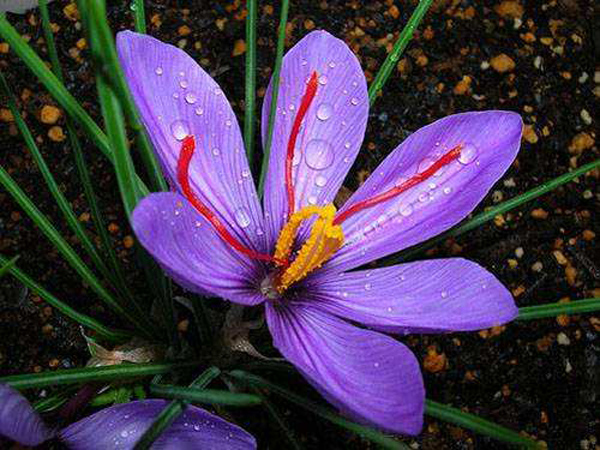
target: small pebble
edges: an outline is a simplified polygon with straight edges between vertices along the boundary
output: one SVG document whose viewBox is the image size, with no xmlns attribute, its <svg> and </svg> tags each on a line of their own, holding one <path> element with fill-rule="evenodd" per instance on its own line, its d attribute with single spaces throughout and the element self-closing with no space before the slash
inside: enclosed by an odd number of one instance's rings
<svg viewBox="0 0 600 450">
<path fill-rule="evenodd" d="M 514 69 L 516 65 L 513 59 L 509 56 L 503 53 L 492 58 L 490 62 L 491 67 L 495 70 L 500 73 L 510 72 Z"/>
<path fill-rule="evenodd" d="M 541 272 L 543 268 L 543 264 L 539 261 L 536 261 L 531 267 L 532 271 L 537 272 Z"/>
<path fill-rule="evenodd" d="M 42 123 L 49 124 L 54 124 L 58 121 L 61 116 L 61 110 L 54 106 L 50 105 L 46 105 L 42 107 L 40 114 L 40 119 Z"/>
<path fill-rule="evenodd" d="M 504 186 L 509 188 L 516 187 L 516 183 L 514 180 L 514 178 L 508 178 L 503 181 Z"/>
<path fill-rule="evenodd" d="M 562 332 L 557 335 L 557 341 L 559 345 L 567 346 L 571 343 L 569 338 L 568 337 L 565 333 Z"/>
<path fill-rule="evenodd" d="M 580 112 L 580 116 L 586 125 L 591 125 L 592 121 L 592 118 L 590 114 L 586 109 L 582 109 Z"/>
<path fill-rule="evenodd" d="M 582 195 L 584 199 L 588 200 L 593 198 L 593 194 L 591 190 L 587 189 L 589 190 L 585 190 Z"/>
<path fill-rule="evenodd" d="M 48 136 L 52 141 L 57 142 L 61 142 L 65 140 L 66 136 L 63 131 L 62 127 L 58 126 L 54 125 L 56 126 L 51 127 L 49 131 L 48 132 Z"/>
<path fill-rule="evenodd" d="M 586 82 L 589 78 L 589 76 L 587 72 L 583 72 L 579 78 L 578 77 L 578 82 L 582 84 Z"/>
<path fill-rule="evenodd" d="M 515 249 L 515 256 L 519 259 L 521 259 L 523 256 L 524 255 L 524 251 L 522 247 L 517 247 L 519 248 Z"/>
</svg>

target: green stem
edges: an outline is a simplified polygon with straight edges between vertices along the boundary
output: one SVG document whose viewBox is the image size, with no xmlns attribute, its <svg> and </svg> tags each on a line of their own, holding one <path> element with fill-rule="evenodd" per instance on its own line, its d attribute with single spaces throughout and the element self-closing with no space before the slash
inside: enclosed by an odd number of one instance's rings
<svg viewBox="0 0 600 450">
<path fill-rule="evenodd" d="M 563 303 L 555 303 L 533 306 L 528 306 L 519 308 L 519 314 L 516 320 L 529 320 L 549 317 L 553 317 L 564 314 L 569 315 L 600 311 L 600 298 L 591 298 Z"/>
<path fill-rule="evenodd" d="M 524 437 L 513 431 L 491 422 L 472 414 L 466 413 L 458 409 L 429 400 L 426 400 L 425 407 L 425 413 L 433 417 L 471 430 L 476 432 L 507 443 L 523 446 L 527 448 L 535 449 L 540 448 L 536 442 L 528 438 Z"/>
<path fill-rule="evenodd" d="M 80 324 L 94 331 L 102 338 L 112 342 L 122 342 L 131 337 L 130 333 L 126 331 L 116 330 L 105 326 L 93 318 L 78 312 L 54 296 L 17 267 L 14 265 L 8 268 L 9 273 L 23 284 L 42 298 L 46 302 L 66 316 Z M 0 255 L 0 264 L 7 264 L 15 259 L 9 260 Z"/>
<path fill-rule="evenodd" d="M 171 385 L 156 385 L 154 384 L 149 387 L 151 393 L 160 397 L 185 400 L 194 403 L 200 403 L 215 404 L 235 406 L 253 406 L 261 403 L 261 397 L 252 394 L 238 393 L 234 393 L 227 391 L 206 389 L 201 391 L 192 388 L 188 388 Z"/>
<path fill-rule="evenodd" d="M 143 0 L 133 0 L 132 7 L 134 14 L 134 22 L 135 28 L 138 33 L 146 33 L 146 28 L 145 9 Z"/>
<path fill-rule="evenodd" d="M 0 278 L 1 278 L 13 268 L 20 257 L 19 255 L 15 256 L 9 260 L 4 258 L 0 255 Z"/>
<path fill-rule="evenodd" d="M 174 400 L 168 406 L 164 408 L 152 424 L 142 436 L 135 445 L 134 450 L 144 450 L 149 449 L 152 445 L 160 436 L 184 411 L 189 402 L 185 400 Z M 189 385 L 189 388 L 201 390 L 205 388 L 210 382 L 220 374 L 220 370 L 213 366 L 204 371 L 196 380 Z"/>
<path fill-rule="evenodd" d="M 255 118 L 255 101 L 256 79 L 256 31 L 257 9 L 257 0 L 247 0 L 246 35 L 246 41 L 245 78 L 245 109 L 244 132 L 244 138 L 247 157 L 250 167 L 253 168 L 254 156 Z"/>
<path fill-rule="evenodd" d="M 369 96 L 370 104 L 373 105 L 379 92 L 387 81 L 402 54 L 411 40 L 416 29 L 432 3 L 432 0 L 420 0 L 408 22 L 401 32 L 390 53 L 386 58 L 369 89 Z"/>
<path fill-rule="evenodd" d="M 15 375 L 3 377 L 0 377 L 0 383 L 5 383 L 19 390 L 51 386 L 95 382 L 93 381 L 105 382 L 118 381 L 122 382 L 130 379 L 155 375 L 187 369 L 192 369 L 203 363 L 199 361 L 192 361 L 181 363 L 128 364 L 112 366 L 94 367 L 60 370 L 48 372 Z"/>
<path fill-rule="evenodd" d="M 385 263 L 390 264 L 408 260 L 433 247 L 451 237 L 456 237 L 462 234 L 478 227 L 491 220 L 498 215 L 502 214 L 552 191 L 558 187 L 569 182 L 578 177 L 600 166 L 600 159 L 581 166 L 581 167 L 542 184 L 524 193 L 485 211 L 464 222 L 463 224 L 451 229 L 437 237 L 403 251 L 398 254 L 386 258 Z"/>
<path fill-rule="evenodd" d="M 264 187 L 265 179 L 268 168 L 275 119 L 276 115 L 277 103 L 279 91 L 281 66 L 284 52 L 286 27 L 289 7 L 289 0 L 282 0 L 279 25 L 275 65 L 272 77 L 272 86 L 271 95 L 266 142 L 264 146 L 258 190 L 258 194 L 262 198 L 264 191 Z"/>
</svg>

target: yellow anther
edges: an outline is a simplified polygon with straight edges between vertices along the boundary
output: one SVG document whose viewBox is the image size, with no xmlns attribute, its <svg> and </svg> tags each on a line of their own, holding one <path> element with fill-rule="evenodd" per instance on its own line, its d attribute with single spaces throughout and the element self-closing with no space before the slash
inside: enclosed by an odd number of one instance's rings
<svg viewBox="0 0 600 450">
<path fill-rule="evenodd" d="M 297 233 L 303 221 L 308 219 L 315 215 L 318 216 L 312 227 L 309 237 L 303 245 L 293 261 L 282 273 L 276 283 L 278 292 L 282 293 L 291 285 L 307 276 L 312 271 L 320 267 L 343 245 L 344 237 L 341 226 L 332 224 L 336 211 L 334 205 L 330 204 L 324 207 L 312 206 L 306 207 L 292 215 L 289 221 L 282 230 L 276 245 L 275 258 L 282 260 L 289 260 Z"/>
</svg>

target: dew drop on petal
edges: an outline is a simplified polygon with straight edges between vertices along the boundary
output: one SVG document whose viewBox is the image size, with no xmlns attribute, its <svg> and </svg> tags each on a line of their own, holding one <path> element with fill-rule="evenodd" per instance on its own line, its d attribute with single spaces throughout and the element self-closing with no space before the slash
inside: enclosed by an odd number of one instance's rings
<svg viewBox="0 0 600 450">
<path fill-rule="evenodd" d="M 407 217 L 411 215 L 414 209 L 412 205 L 413 204 L 409 204 L 405 205 L 400 208 L 400 214 L 405 217 Z"/>
<path fill-rule="evenodd" d="M 470 143 L 467 143 L 462 147 L 460 155 L 458 159 L 459 162 L 464 165 L 470 164 L 472 162 L 477 158 L 478 154 L 478 150 L 476 146 Z"/>
<path fill-rule="evenodd" d="M 217 95 L 221 95 L 223 92 L 220 88 L 216 88 L 214 91 L 214 94 Z"/>
<path fill-rule="evenodd" d="M 351 143 L 350 142 L 346 142 L 344 145 L 345 148 L 348 149 L 351 147 Z"/>
<path fill-rule="evenodd" d="M 330 61 L 328 65 L 330 68 L 334 68 L 336 65 L 334 61 Z"/>
<path fill-rule="evenodd" d="M 334 159 L 334 155 L 331 146 L 327 141 L 320 139 L 314 139 L 309 141 L 305 150 L 306 164 L 311 168 L 317 170 L 322 170 L 331 166 Z"/>
<path fill-rule="evenodd" d="M 317 202 L 317 197 L 313 195 L 312 195 L 308 197 L 307 202 L 311 205 L 315 205 Z"/>
<path fill-rule="evenodd" d="M 179 141 L 183 140 L 189 133 L 189 128 L 186 122 L 182 120 L 177 120 L 172 123 L 170 127 L 173 137 Z"/>
<path fill-rule="evenodd" d="M 241 176 L 244 178 L 248 178 L 250 174 L 250 171 L 246 169 L 244 169 L 243 171 L 242 169 Z"/>
<path fill-rule="evenodd" d="M 212 154 L 215 156 L 219 156 L 220 154 L 220 149 L 216 147 L 212 149 Z"/>
<path fill-rule="evenodd" d="M 319 106 L 316 113 L 318 119 L 322 121 L 326 121 L 327 120 L 332 116 L 333 112 L 333 108 L 330 104 L 326 103 L 323 103 L 319 105 Z"/>
<path fill-rule="evenodd" d="M 260 236 L 264 235 L 264 232 L 262 228 L 258 228 L 256 229 L 256 233 L 259 237 Z"/>
<path fill-rule="evenodd" d="M 195 110 L 196 115 L 200 115 L 199 116 L 203 115 L 204 111 L 203 108 L 199 107 L 198 106 Z"/>
<path fill-rule="evenodd" d="M 322 187 L 326 185 L 327 181 L 327 180 L 324 176 L 320 175 L 318 175 L 315 179 L 315 185 L 319 187 Z"/>
<path fill-rule="evenodd" d="M 328 81 L 328 79 L 326 75 L 320 75 L 318 79 L 318 83 L 322 85 L 326 85 Z"/>
<path fill-rule="evenodd" d="M 442 291 L 440 295 L 441 295 L 442 298 L 447 298 L 448 295 L 447 291 Z"/>
<path fill-rule="evenodd" d="M 443 189 L 444 194 L 450 194 L 452 190 L 452 188 L 451 187 L 447 187 Z"/>
<path fill-rule="evenodd" d="M 351 104 L 355 106 L 358 105 L 359 102 L 358 98 L 354 97 L 351 100 Z"/>
<path fill-rule="evenodd" d="M 173 98 L 178 99 L 180 97 L 179 93 L 176 92 L 172 94 Z"/>
<path fill-rule="evenodd" d="M 425 171 L 434 164 L 434 161 L 433 160 L 429 158 L 425 158 L 419 163 L 417 171 L 419 173 L 421 173 Z"/>
<path fill-rule="evenodd" d="M 236 223 L 242 228 L 246 228 L 250 223 L 250 217 L 248 212 L 246 208 L 245 207 L 241 207 L 236 210 L 234 214 Z"/>
<path fill-rule="evenodd" d="M 163 73 L 163 68 L 159 66 L 155 68 L 155 74 L 159 76 L 161 76 Z"/>
<path fill-rule="evenodd" d="M 184 89 L 186 89 L 188 86 L 188 82 L 185 80 L 181 80 L 179 83 L 180 87 Z"/>
<path fill-rule="evenodd" d="M 419 202 L 425 202 L 429 199 L 429 195 L 426 193 L 421 193 L 418 197 Z"/>
<path fill-rule="evenodd" d="M 185 95 L 185 100 L 188 104 L 192 104 L 196 103 L 197 99 L 196 95 L 193 93 L 190 92 Z"/>
</svg>

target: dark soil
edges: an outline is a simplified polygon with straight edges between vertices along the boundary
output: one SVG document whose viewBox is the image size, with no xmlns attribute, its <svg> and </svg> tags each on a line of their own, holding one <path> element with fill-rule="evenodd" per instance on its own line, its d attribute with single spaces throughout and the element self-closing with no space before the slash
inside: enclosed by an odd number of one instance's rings
<svg viewBox="0 0 600 450">
<path fill-rule="evenodd" d="M 593 0 L 507 1 L 442 0 L 435 3 L 371 112 L 365 144 L 346 185 L 352 189 L 410 132 L 444 115 L 470 110 L 505 109 L 520 112 L 528 126 L 519 157 L 479 210 L 512 197 L 598 157 L 597 116 L 600 91 L 600 46 Z M 600 416 L 600 316 L 587 315 L 515 323 L 483 332 L 435 336 L 410 336 L 406 340 L 424 364 L 428 398 L 453 405 L 544 441 L 553 449 L 596 449 Z M 497 275 L 513 292 L 519 307 L 600 296 L 599 240 L 600 218 L 597 170 L 428 253 L 428 257 L 455 255 L 472 259 Z M 218 80 L 242 119 L 244 90 L 244 56 L 232 56 L 235 40 L 244 39 L 244 2 L 184 1 L 147 1 L 148 33 L 184 48 Z M 0 291 L 0 375 L 83 366 L 89 355 L 77 326 L 7 276 L 3 278 Z M 313 28 L 323 28 L 346 40 L 358 54 L 370 82 L 413 7 L 412 1 L 370 1 L 291 2 L 287 48 Z M 0 192 L 0 252 L 6 256 L 21 255 L 19 266 L 68 304 L 111 323 L 115 322 L 6 192 Z M 87 209 L 67 142 L 55 142 L 47 136 L 51 126 L 39 121 L 41 107 L 55 102 L 12 52 L 0 54 L 0 66 L 21 98 L 21 107 L 43 153 L 83 222 L 87 222 Z M 66 1 L 51 3 L 51 18 L 60 28 L 56 36 L 70 91 L 100 123 L 88 52 L 76 47 L 82 37 L 81 26 L 64 11 Z M 2 115 L 0 162 L 66 236 L 70 235 L 14 125 Z M 85 151 L 116 248 L 129 269 L 129 278 L 144 292 L 143 279 L 123 241 L 131 233 L 122 213 L 116 182 L 109 166 L 92 143 L 86 142 Z M 293 432 L 306 448 L 371 448 L 369 444 L 273 396 Z M 420 438 L 406 440 L 414 449 L 501 449 L 504 444 L 428 418 Z M 264 93 L 274 59 L 278 5 L 259 1 L 259 96 Z M 261 448 L 287 448 L 289 444 L 261 408 L 230 410 L 231 418 L 257 436 Z M 37 12 L 21 16 L 9 15 L 9 19 L 43 57 L 47 56 Z M 113 30 L 133 28 L 131 13 L 122 1 L 109 6 Z M 267 376 L 309 396 L 315 395 L 301 378 L 267 372 Z M 491 62 L 502 53 L 513 61 L 515 67 L 500 73 Z M 64 114 L 57 125 L 65 128 Z"/>
</svg>

